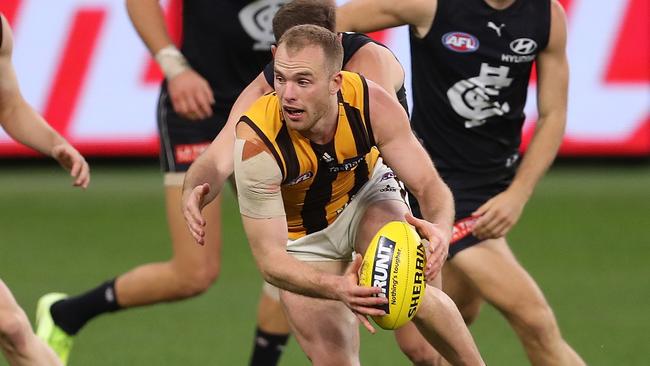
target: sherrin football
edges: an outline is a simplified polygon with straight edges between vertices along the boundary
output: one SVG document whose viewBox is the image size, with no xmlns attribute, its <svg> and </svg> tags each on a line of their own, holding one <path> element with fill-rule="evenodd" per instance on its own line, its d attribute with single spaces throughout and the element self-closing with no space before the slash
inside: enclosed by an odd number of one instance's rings
<svg viewBox="0 0 650 366">
<path fill-rule="evenodd" d="M 372 317 L 378 326 L 384 329 L 397 329 L 412 319 L 419 307 L 425 291 L 424 267 L 426 262 L 425 250 L 418 234 L 412 226 L 405 222 L 395 221 L 388 223 L 379 230 L 372 240 L 364 256 L 359 276 L 359 286 L 378 287 L 383 291 L 377 295 L 388 298 L 389 302 L 381 307 L 387 315 Z"/>
</svg>

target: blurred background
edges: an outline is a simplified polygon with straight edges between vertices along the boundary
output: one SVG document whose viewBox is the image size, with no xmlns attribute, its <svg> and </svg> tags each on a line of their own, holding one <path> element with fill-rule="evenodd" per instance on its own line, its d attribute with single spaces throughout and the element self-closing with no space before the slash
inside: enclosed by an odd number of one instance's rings
<svg viewBox="0 0 650 366">
<path fill-rule="evenodd" d="M 166 259 L 171 253 L 164 215 L 162 177 L 158 170 L 155 110 L 161 75 L 130 23 L 122 0 L 0 0 L 0 11 L 10 20 L 15 36 L 14 63 L 25 99 L 89 158 L 94 178 L 86 192 L 71 190 L 67 176 L 51 162 L 14 143 L 0 130 L 0 275 L 31 317 L 39 295 L 53 290 L 76 293 L 142 263 Z M 569 22 L 568 52 L 571 71 L 568 124 L 559 159 L 541 183 L 509 239 L 516 254 L 540 284 L 554 309 L 566 338 L 591 365 L 648 365 L 648 335 L 650 292 L 650 97 L 650 0 L 563 0 Z M 224 202 L 224 248 L 221 280 L 202 297 L 183 302 L 134 310 L 99 318 L 81 332 L 71 358 L 71 365 L 246 365 L 251 346 L 260 281 L 243 234 L 234 196 L 227 190 Z M 486 307 L 472 331 L 487 362 L 492 365 L 522 365 L 527 363 L 518 341 L 499 314 Z M 407 365 L 388 331 L 374 336 L 363 335 L 362 363 L 371 365 Z M 400 28 L 372 34 L 392 48 L 410 74 L 407 29 Z M 178 40 L 181 0 L 163 1 L 173 34 Z M 535 116 L 534 81 L 530 89 L 523 149 L 531 136 Z M 293 339 L 283 357 L 283 366 L 308 364 Z"/>
</svg>

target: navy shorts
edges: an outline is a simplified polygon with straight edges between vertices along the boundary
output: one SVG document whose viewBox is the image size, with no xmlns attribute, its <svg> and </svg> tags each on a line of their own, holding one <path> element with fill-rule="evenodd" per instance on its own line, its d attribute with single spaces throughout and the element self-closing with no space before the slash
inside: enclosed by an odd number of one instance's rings
<svg viewBox="0 0 650 366">
<path fill-rule="evenodd" d="M 453 194 L 455 203 L 455 217 L 454 228 L 450 245 L 448 258 L 450 259 L 460 251 L 477 244 L 482 241 L 471 234 L 476 219 L 470 216 L 473 212 L 491 198 L 508 188 L 511 180 L 505 180 L 496 183 L 492 183 L 476 187 L 459 189 L 450 184 L 450 188 Z M 419 205 L 411 193 L 409 196 L 409 204 L 415 217 L 422 218 Z"/>
<path fill-rule="evenodd" d="M 185 172 L 196 158 L 207 148 L 223 127 L 227 120 L 229 107 L 220 109 L 213 106 L 213 115 L 207 119 L 194 121 L 186 119 L 176 114 L 171 103 L 166 87 L 162 86 L 158 104 L 157 118 L 160 141 L 160 157 L 161 167 L 164 172 Z"/>
</svg>

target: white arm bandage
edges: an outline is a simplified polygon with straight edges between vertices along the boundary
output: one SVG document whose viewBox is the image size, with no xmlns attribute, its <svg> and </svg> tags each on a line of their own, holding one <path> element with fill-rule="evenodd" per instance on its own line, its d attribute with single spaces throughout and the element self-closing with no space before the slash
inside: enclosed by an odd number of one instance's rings
<svg viewBox="0 0 650 366">
<path fill-rule="evenodd" d="M 244 145 L 252 143 L 241 139 L 236 139 L 234 150 L 234 167 L 240 211 L 242 215 L 253 218 L 267 218 L 285 216 L 284 206 L 280 187 L 282 179 L 282 175 L 279 166 L 273 157 L 267 152 L 262 150 L 255 155 L 243 159 Z"/>
<path fill-rule="evenodd" d="M 167 80 L 171 80 L 174 77 L 190 68 L 189 64 L 181 52 L 173 45 L 168 45 L 157 52 L 154 57 L 156 61 L 161 68 Z"/>
</svg>

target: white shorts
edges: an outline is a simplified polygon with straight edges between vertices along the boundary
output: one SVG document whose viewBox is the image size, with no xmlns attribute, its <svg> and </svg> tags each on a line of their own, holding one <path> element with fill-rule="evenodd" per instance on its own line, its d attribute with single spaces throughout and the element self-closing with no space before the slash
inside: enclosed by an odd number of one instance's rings
<svg viewBox="0 0 650 366">
<path fill-rule="evenodd" d="M 351 261 L 355 246 L 355 238 L 358 226 L 368 206 L 373 203 L 385 200 L 398 200 L 404 202 L 403 189 L 400 184 L 395 178 L 394 172 L 379 159 L 376 164 L 370 180 L 362 187 L 332 224 L 320 231 L 312 233 L 296 240 L 289 240 L 287 244 L 287 252 L 302 261 Z"/>
</svg>

